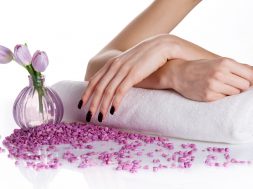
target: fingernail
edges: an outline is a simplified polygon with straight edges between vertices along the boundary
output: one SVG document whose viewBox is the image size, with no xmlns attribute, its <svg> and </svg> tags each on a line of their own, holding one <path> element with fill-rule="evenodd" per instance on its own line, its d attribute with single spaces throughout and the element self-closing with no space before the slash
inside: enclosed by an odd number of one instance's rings
<svg viewBox="0 0 253 189">
<path fill-rule="evenodd" d="M 98 120 L 100 122 L 102 122 L 103 116 L 104 115 L 100 112 L 99 111 Z"/>
<path fill-rule="evenodd" d="M 86 121 L 89 122 L 90 122 L 92 116 L 92 112 L 91 111 L 88 111 L 87 115 L 86 113 Z"/>
<path fill-rule="evenodd" d="M 83 104 L 83 103 L 82 99 L 81 99 L 78 104 L 78 109 L 81 109 Z"/>
<path fill-rule="evenodd" d="M 110 110 L 111 115 L 113 115 L 115 111 L 115 107 L 113 105 Z"/>
</svg>

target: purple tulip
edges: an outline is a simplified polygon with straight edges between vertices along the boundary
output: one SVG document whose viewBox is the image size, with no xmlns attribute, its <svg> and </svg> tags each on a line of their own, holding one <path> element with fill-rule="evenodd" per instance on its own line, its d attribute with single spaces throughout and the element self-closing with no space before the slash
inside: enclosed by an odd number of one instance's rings
<svg viewBox="0 0 253 189">
<path fill-rule="evenodd" d="M 49 62 L 48 59 L 47 54 L 43 51 L 36 51 L 33 56 L 32 61 L 32 65 L 35 70 L 39 72 L 41 72 L 45 71 L 45 70 L 47 67 Z"/>
<path fill-rule="evenodd" d="M 9 49 L 5 47 L 0 45 L 0 63 L 4 64 L 7 63 L 11 62 L 13 58 L 13 54 L 10 49 Z"/>
<path fill-rule="evenodd" d="M 32 58 L 30 53 L 26 45 L 16 45 L 14 49 L 14 53 L 15 59 L 18 63 L 25 66 L 31 64 L 31 62 Z"/>
</svg>

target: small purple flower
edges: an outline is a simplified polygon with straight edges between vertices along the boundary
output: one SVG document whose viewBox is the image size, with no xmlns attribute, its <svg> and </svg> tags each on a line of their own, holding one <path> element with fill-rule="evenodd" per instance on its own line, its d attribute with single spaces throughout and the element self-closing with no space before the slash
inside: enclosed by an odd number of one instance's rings
<svg viewBox="0 0 253 189">
<path fill-rule="evenodd" d="M 47 54 L 43 51 L 36 51 L 33 56 L 32 61 L 32 65 L 35 70 L 39 72 L 41 72 L 45 71 L 45 70 L 47 67 L 49 62 L 48 59 Z"/>
<path fill-rule="evenodd" d="M 9 49 L 5 47 L 0 45 L 0 63 L 4 64 L 7 63 L 11 62 L 13 58 L 13 54 L 10 49 Z"/>
<path fill-rule="evenodd" d="M 14 53 L 15 59 L 18 63 L 25 66 L 31 64 L 31 62 L 32 58 L 30 53 L 26 45 L 16 45 L 14 49 Z"/>
</svg>

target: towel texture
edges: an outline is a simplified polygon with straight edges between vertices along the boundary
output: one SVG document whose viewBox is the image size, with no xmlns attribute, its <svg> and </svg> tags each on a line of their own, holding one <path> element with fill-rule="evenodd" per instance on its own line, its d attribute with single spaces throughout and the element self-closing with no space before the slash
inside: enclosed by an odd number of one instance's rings
<svg viewBox="0 0 253 189">
<path fill-rule="evenodd" d="M 150 134 L 155 134 L 179 138 L 205 141 L 231 143 L 244 143 L 253 141 L 253 90 L 251 89 L 238 95 L 230 96 L 214 102 L 198 102 L 187 99 L 172 91 L 166 90 L 155 90 L 136 88 L 131 88 L 124 97 L 118 110 L 112 115 L 108 112 L 107 117 L 103 120 L 102 125 L 135 130 Z M 77 105 L 88 82 L 72 81 L 60 81 L 51 87 L 57 91 L 63 102 L 64 108 L 64 121 L 78 121 L 85 122 L 87 110 L 87 105 L 80 110 L 78 110 Z M 91 122 L 96 124 L 101 125 L 97 120 L 98 113 L 92 117 Z M 88 105 L 91 104 L 89 100 Z"/>
</svg>

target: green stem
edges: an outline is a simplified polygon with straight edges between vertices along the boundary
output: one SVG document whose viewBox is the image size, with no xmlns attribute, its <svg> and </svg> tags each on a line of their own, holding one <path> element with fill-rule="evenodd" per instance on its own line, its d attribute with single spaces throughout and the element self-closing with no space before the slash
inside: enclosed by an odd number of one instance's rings
<svg viewBox="0 0 253 189">
<path fill-rule="evenodd" d="M 38 93 L 39 103 L 39 110 L 41 114 L 42 112 L 43 120 L 44 118 L 44 114 L 43 107 L 42 98 L 44 95 L 43 85 L 39 79 L 41 79 L 41 73 L 34 70 L 34 69 L 31 64 L 26 66 L 25 67 L 31 76 L 33 81 L 33 84 Z"/>
<path fill-rule="evenodd" d="M 43 120 L 44 118 L 44 113 L 43 108 L 42 97 L 44 94 L 43 86 L 40 86 L 37 88 L 39 100 L 39 110 L 42 114 L 43 116 Z"/>
</svg>

